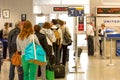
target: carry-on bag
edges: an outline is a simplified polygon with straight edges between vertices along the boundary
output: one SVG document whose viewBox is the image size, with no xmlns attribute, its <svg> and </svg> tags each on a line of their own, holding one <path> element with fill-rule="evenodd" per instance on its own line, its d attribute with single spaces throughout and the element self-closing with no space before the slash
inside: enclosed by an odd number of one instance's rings
<svg viewBox="0 0 120 80">
<path fill-rule="evenodd" d="M 46 65 L 46 53 L 42 47 L 42 46 L 35 43 L 34 40 L 34 34 L 32 37 L 32 42 L 27 45 L 24 51 L 25 55 L 25 60 L 31 62 L 32 62 L 38 65 Z"/>
<path fill-rule="evenodd" d="M 52 68 L 54 70 L 55 78 L 64 78 L 65 76 L 65 66 L 63 65 L 53 65 Z"/>
<path fill-rule="evenodd" d="M 53 71 L 52 66 L 49 61 L 48 59 L 48 63 L 46 67 L 46 76 L 47 80 L 54 80 L 55 78 L 54 73 L 54 69 Z"/>
</svg>

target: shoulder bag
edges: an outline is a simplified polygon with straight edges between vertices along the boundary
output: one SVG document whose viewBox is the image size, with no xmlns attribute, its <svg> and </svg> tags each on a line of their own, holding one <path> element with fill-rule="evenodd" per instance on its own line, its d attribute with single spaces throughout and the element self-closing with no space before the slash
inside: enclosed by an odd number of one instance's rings
<svg viewBox="0 0 120 80">
<path fill-rule="evenodd" d="M 30 61 L 28 62 L 32 62 L 38 65 L 46 65 L 46 53 L 42 47 L 42 46 L 35 43 L 34 41 L 34 37 L 33 35 L 32 42 L 27 45 L 24 51 L 25 55 L 25 60 Z"/>
<path fill-rule="evenodd" d="M 66 27 L 65 29 L 65 33 L 64 31 L 63 37 L 65 41 L 67 44 L 67 45 L 71 45 L 72 44 L 72 40 L 70 34 L 66 31 Z"/>
</svg>

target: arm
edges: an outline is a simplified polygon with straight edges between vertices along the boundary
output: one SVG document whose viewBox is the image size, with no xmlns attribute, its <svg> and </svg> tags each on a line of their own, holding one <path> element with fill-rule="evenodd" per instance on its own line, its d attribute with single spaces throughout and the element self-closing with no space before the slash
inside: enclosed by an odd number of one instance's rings
<svg viewBox="0 0 120 80">
<path fill-rule="evenodd" d="M 47 55 L 49 56 L 50 55 L 48 50 L 49 48 L 48 49 L 48 44 L 46 38 L 46 36 L 44 36 L 42 41 L 43 41 L 41 44 L 43 48 L 46 52 Z"/>
<path fill-rule="evenodd" d="M 8 46 L 9 54 L 9 58 L 10 58 L 12 53 L 11 52 L 11 47 L 12 35 L 13 35 L 11 31 L 8 36 Z"/>
<path fill-rule="evenodd" d="M 17 47 L 17 51 L 20 52 L 21 50 L 19 40 L 18 36 L 16 40 Z"/>
<path fill-rule="evenodd" d="M 60 33 L 60 39 L 61 37 L 60 43 L 61 45 L 63 41 L 63 37 L 62 30 L 59 28 L 58 32 Z"/>
</svg>

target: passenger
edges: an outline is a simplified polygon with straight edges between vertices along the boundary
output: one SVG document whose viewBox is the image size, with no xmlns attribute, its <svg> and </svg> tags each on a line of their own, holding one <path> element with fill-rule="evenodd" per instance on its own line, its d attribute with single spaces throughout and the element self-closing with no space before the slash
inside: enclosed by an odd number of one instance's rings
<svg viewBox="0 0 120 80">
<path fill-rule="evenodd" d="M 62 46 L 60 52 L 61 53 L 63 53 L 62 58 L 62 64 L 65 65 L 66 65 L 67 57 L 70 57 L 66 55 L 69 55 L 67 51 L 68 45 L 65 41 L 64 37 L 61 38 L 63 39 Z M 59 20 L 60 27 L 62 31 L 62 34 L 64 34 L 65 31 L 69 33 L 70 37 L 71 36 L 68 28 L 65 24 L 65 22 L 61 20 Z M 63 36 L 64 36 L 65 35 L 63 35 Z"/>
<path fill-rule="evenodd" d="M 10 31 L 8 37 L 8 43 L 9 57 L 11 61 L 11 58 L 13 55 L 17 50 L 16 40 L 18 35 L 20 32 L 21 22 L 19 21 L 15 23 L 15 28 Z M 15 74 L 15 65 L 12 65 L 12 63 L 10 63 L 10 67 L 9 76 L 9 80 L 14 80 Z M 22 66 L 18 66 L 17 68 L 18 74 L 18 78 L 19 80 L 23 80 L 23 75 Z"/>
<path fill-rule="evenodd" d="M 7 51 L 8 41 L 9 27 L 9 23 L 7 21 L 4 25 L 3 32 L 3 59 L 6 59 L 7 55 Z"/>
<path fill-rule="evenodd" d="M 43 48 L 46 52 L 47 54 L 47 58 L 49 55 L 48 48 L 48 44 L 46 38 L 46 36 L 44 34 L 40 33 L 41 27 L 39 25 L 35 25 L 34 28 L 35 33 L 39 41 L 39 42 Z M 42 72 L 41 76 L 42 80 L 46 80 L 46 65 L 42 66 L 41 67 L 41 71 L 40 69 L 40 65 L 38 68 L 38 76 L 40 76 L 40 72 Z"/>
<path fill-rule="evenodd" d="M 25 58 L 24 53 L 25 55 L 24 51 L 25 47 L 30 43 L 33 41 L 31 40 L 33 37 L 34 35 L 34 40 L 36 44 L 40 44 L 39 43 L 37 36 L 32 33 L 34 33 L 33 28 L 31 22 L 27 20 L 28 21 L 25 21 L 22 27 L 21 31 L 18 36 L 17 39 L 17 49 L 20 53 L 21 51 L 22 63 L 23 70 L 24 76 L 24 80 L 36 80 L 36 76 L 38 67 L 36 64 L 26 61 Z"/>
<path fill-rule="evenodd" d="M 59 22 L 57 21 L 60 21 L 56 19 L 52 19 L 51 24 L 51 30 L 53 31 L 56 38 L 56 42 L 53 43 L 53 48 L 56 59 L 56 64 L 60 64 L 60 50 L 62 43 L 63 39 L 62 38 L 62 32 L 60 28 Z"/>
<path fill-rule="evenodd" d="M 47 42 L 49 47 L 49 52 L 51 56 L 53 52 L 52 53 L 52 48 L 53 44 L 52 46 L 53 42 L 57 41 L 56 40 L 55 36 L 53 32 L 50 28 L 51 28 L 51 26 L 49 22 L 45 22 L 43 25 L 42 30 L 41 28 L 40 32 L 46 35 Z"/>
<path fill-rule="evenodd" d="M 101 27 L 98 32 L 100 33 L 98 33 L 99 37 L 100 49 L 100 54 L 102 57 L 102 45 L 104 34 L 105 28 L 105 24 L 103 24 L 105 23 L 101 24 Z"/>
<path fill-rule="evenodd" d="M 87 26 L 86 32 L 86 36 L 88 47 L 88 56 L 94 56 L 94 26 L 93 22 L 89 22 L 91 23 Z"/>
</svg>

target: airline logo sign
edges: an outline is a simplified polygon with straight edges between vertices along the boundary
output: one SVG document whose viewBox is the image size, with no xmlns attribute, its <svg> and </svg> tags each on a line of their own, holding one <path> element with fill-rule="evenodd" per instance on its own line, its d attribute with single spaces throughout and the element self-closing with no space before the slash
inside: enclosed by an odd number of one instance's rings
<svg viewBox="0 0 120 80">
<path fill-rule="evenodd" d="M 68 10 L 68 16 L 83 16 L 84 14 L 84 8 L 82 7 L 69 7 Z"/>
</svg>

